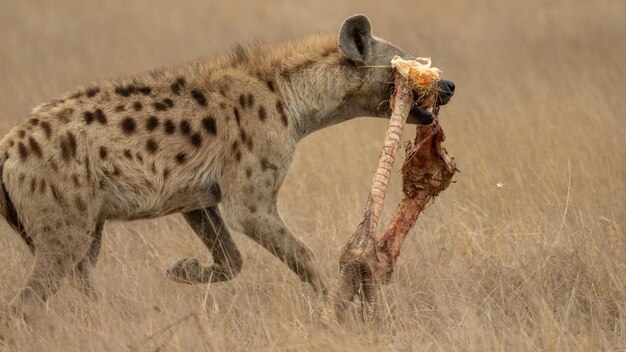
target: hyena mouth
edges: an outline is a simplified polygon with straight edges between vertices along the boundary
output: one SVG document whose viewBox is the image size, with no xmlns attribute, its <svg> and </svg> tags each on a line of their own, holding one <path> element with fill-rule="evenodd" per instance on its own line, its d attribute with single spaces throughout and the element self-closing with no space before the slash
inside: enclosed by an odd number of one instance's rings
<svg viewBox="0 0 626 352">
<path fill-rule="evenodd" d="M 431 98 L 427 99 L 419 99 L 415 101 L 410 111 L 409 116 L 407 122 L 417 124 L 424 125 L 428 125 L 434 123 L 437 119 L 440 107 L 438 103 L 436 98 Z"/>
<path fill-rule="evenodd" d="M 439 111 L 439 107 L 448 103 L 454 94 L 455 87 L 454 82 L 440 78 L 441 71 L 435 67 L 431 67 L 431 62 L 430 58 L 417 58 L 414 60 L 405 60 L 397 56 L 392 59 L 391 64 L 402 77 L 408 78 L 412 93 L 413 93 L 414 103 L 409 112 L 407 123 L 425 125 L 429 125 L 437 122 L 437 118 Z"/>
</svg>

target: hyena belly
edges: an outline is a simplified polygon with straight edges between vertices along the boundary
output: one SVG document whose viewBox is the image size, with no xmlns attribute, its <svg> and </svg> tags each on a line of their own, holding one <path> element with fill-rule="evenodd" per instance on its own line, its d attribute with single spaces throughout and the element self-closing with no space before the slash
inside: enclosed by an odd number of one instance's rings
<svg viewBox="0 0 626 352">
<path fill-rule="evenodd" d="M 155 165 L 149 165 L 144 169 L 139 168 L 135 169 L 127 168 L 126 172 L 132 175 L 136 172 L 143 177 L 130 177 L 122 179 L 118 178 L 122 171 L 117 175 L 103 175 L 100 188 L 102 200 L 101 217 L 105 219 L 130 220 L 160 217 L 166 215 L 206 208 L 218 204 L 221 199 L 221 191 L 218 183 L 212 175 L 207 175 L 198 180 L 189 180 L 184 173 L 187 169 L 183 168 L 173 171 L 161 170 L 156 162 Z M 151 171 L 155 168 L 155 174 Z"/>
<path fill-rule="evenodd" d="M 201 127 L 201 119 L 185 119 L 167 120 L 176 125 L 179 130 L 177 138 L 171 138 L 166 134 L 161 135 L 157 133 L 132 138 L 124 143 L 109 143 L 107 147 L 95 145 L 93 152 L 98 160 L 94 164 L 94 173 L 102 200 L 101 215 L 102 219 L 111 219 L 128 220 L 144 218 L 153 218 L 179 212 L 185 212 L 217 205 L 221 198 L 220 182 L 219 177 L 223 162 L 218 156 L 218 151 L 222 149 L 218 141 L 209 139 L 199 131 Z"/>
</svg>

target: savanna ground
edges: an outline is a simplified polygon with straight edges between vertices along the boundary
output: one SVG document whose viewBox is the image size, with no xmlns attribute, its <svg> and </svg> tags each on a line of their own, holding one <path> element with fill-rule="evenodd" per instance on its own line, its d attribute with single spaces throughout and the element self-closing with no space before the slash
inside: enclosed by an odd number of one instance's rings
<svg viewBox="0 0 626 352">
<path fill-rule="evenodd" d="M 3 1 L 0 16 L 0 130 L 2 134 L 28 115 L 30 108 L 71 88 L 99 78 L 118 77 L 221 52 L 237 42 L 249 42 L 258 38 L 276 41 L 318 32 L 337 31 L 343 20 L 353 13 L 369 14 L 375 33 L 420 56 L 429 56 L 457 86 L 457 94 L 441 116 L 448 137 L 447 146 L 462 171 L 452 186 L 423 214 L 405 246 L 392 284 L 385 289 L 385 318 L 378 330 L 353 322 L 328 330 L 318 322 L 319 298 L 276 259 L 241 234 L 234 234 L 245 258 L 243 271 L 233 282 L 191 287 L 166 280 L 165 269 L 183 256 L 212 260 L 179 215 L 151 221 L 106 224 L 103 251 L 94 277 L 105 298 L 93 303 L 67 286 L 51 300 L 46 320 L 30 327 L 17 322 L 10 324 L 0 345 L 4 350 L 88 351 L 293 350 L 441 350 L 446 351 L 527 350 L 626 350 L 626 147 L 625 109 L 626 5 L 623 1 L 420 1 L 296 2 L 154 1 L 102 2 Z M 339 251 L 359 221 L 387 122 L 365 117 L 321 131 L 303 141 L 281 193 L 279 207 L 288 225 L 314 250 L 329 283 L 336 277 Z M 0 305 L 5 307 L 26 276 L 34 260 L 21 240 L 3 224 L 0 229 Z M 395 173 L 384 216 L 386 224 L 400 198 L 400 178 Z M 407 128 L 406 139 L 413 138 L 414 128 Z"/>
</svg>

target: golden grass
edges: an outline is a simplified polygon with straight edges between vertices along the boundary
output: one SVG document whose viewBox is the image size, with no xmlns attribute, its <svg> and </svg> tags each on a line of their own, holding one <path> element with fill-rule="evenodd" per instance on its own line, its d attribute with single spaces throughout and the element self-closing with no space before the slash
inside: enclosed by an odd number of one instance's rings
<svg viewBox="0 0 626 352">
<path fill-rule="evenodd" d="M 249 41 L 259 37 L 274 41 L 321 31 L 337 31 L 344 17 L 361 11 L 370 15 L 375 32 L 419 56 L 429 56 L 457 86 L 457 95 L 441 113 L 449 150 L 462 170 L 454 183 L 422 216 L 404 248 L 392 284 L 385 289 L 386 317 L 379 329 L 350 323 L 336 329 L 324 329 L 318 322 L 319 299 L 283 265 L 243 235 L 235 234 L 244 256 L 244 271 L 232 282 L 207 286 L 184 286 L 165 279 L 164 270 L 182 257 L 197 257 L 210 262 L 210 257 L 179 215 L 151 221 L 106 224 L 103 253 L 94 276 L 105 299 L 91 302 L 67 286 L 51 300 L 49 317 L 31 327 L 15 323 L 1 333 L 13 344 L 0 343 L 3 350 L 89 351 L 290 350 L 413 350 L 474 351 L 497 350 L 626 350 L 626 188 L 625 107 L 626 3 L 618 0 L 605 2 L 461 0 L 438 2 L 399 1 L 393 6 L 383 1 L 336 2 L 301 2 L 147 1 L 90 3 L 77 0 L 61 1 L 5 2 L 0 13 L 0 131 L 2 135 L 26 116 L 31 107 L 79 84 L 105 77 L 116 77 L 220 52 L 237 41 Z M 302 142 L 278 203 L 285 220 L 315 252 L 329 283 L 336 275 L 339 250 L 357 225 L 384 134 L 385 120 L 358 119 L 315 134 Z M 23 282 L 33 260 L 22 241 L 4 225 L 0 226 L 0 306 L 4 306 Z M 382 220 L 387 223 L 400 197 L 400 181 L 396 173 Z"/>
</svg>

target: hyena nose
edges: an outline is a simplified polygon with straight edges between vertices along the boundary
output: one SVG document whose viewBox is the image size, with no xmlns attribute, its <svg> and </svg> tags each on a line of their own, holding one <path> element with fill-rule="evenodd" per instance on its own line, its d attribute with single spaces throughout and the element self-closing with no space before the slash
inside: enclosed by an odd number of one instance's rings
<svg viewBox="0 0 626 352">
<path fill-rule="evenodd" d="M 447 87 L 447 89 L 450 93 L 451 95 L 453 94 L 455 90 L 455 86 L 454 82 L 448 80 L 444 80 L 445 83 Z"/>
<path fill-rule="evenodd" d="M 455 89 L 455 85 L 452 81 L 446 80 L 439 80 L 438 85 L 440 93 L 438 99 L 439 106 L 440 105 L 444 105 L 448 103 L 452 97 L 454 93 Z"/>
</svg>

